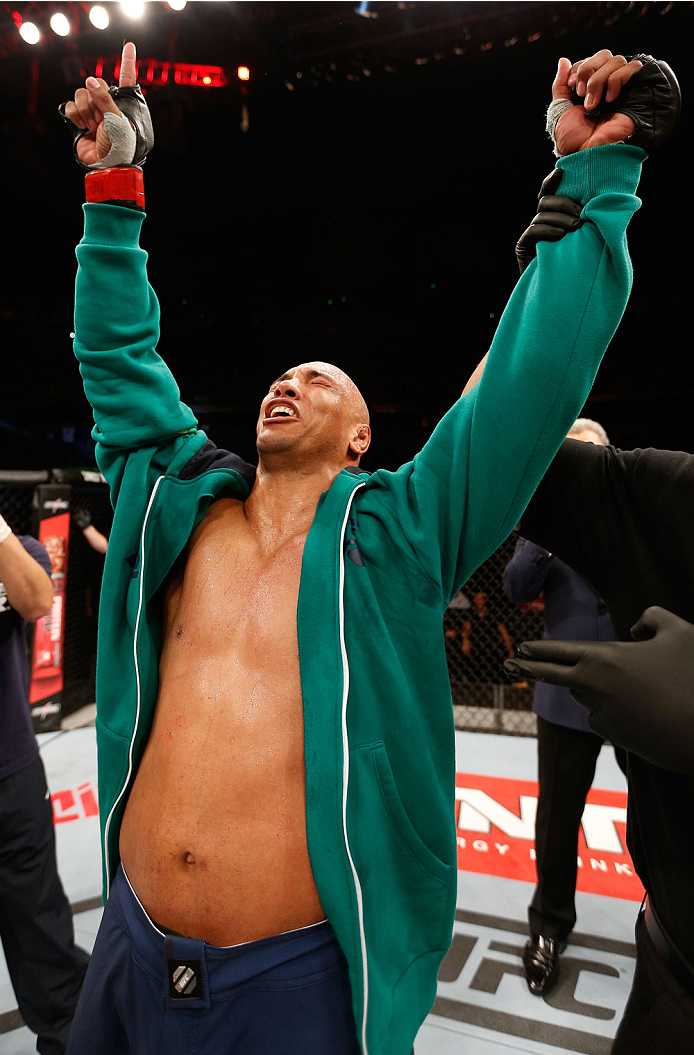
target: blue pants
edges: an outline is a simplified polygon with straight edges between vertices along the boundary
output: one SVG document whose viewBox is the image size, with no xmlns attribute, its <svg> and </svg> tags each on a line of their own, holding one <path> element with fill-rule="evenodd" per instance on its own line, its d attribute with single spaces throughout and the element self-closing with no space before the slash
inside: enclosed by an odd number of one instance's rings
<svg viewBox="0 0 694 1055">
<path fill-rule="evenodd" d="M 359 1055 L 346 961 L 329 922 L 224 949 L 195 939 L 163 934 L 151 921 L 130 888 L 126 875 L 120 867 L 108 899 L 71 1031 L 67 1055 Z"/>
</svg>

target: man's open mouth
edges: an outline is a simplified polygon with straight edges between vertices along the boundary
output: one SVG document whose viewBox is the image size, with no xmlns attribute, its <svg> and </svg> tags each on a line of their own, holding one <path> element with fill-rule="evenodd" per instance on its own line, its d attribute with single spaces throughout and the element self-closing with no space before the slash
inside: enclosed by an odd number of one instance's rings
<svg viewBox="0 0 694 1055">
<path fill-rule="evenodd" d="M 297 412 L 291 405 L 284 403 L 276 403 L 267 410 L 264 417 L 264 421 L 298 420 L 298 416 Z"/>
</svg>

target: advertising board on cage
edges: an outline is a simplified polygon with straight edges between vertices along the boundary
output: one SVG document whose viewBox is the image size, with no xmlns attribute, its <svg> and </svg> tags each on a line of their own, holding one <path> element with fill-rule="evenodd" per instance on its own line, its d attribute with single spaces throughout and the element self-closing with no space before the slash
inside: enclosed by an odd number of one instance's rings
<svg viewBox="0 0 694 1055">
<path fill-rule="evenodd" d="M 460 870 L 536 882 L 534 835 L 538 790 L 537 782 L 463 773 L 456 775 L 456 809 L 458 866 Z M 577 863 L 577 890 L 641 902 L 644 892 L 626 847 L 626 792 L 592 788 L 588 794 L 579 832 Z"/>
</svg>

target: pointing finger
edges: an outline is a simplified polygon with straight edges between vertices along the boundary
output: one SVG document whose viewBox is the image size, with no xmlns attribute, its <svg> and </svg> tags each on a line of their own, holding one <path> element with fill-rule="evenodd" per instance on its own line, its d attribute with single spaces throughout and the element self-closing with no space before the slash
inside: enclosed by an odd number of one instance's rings
<svg viewBox="0 0 694 1055">
<path fill-rule="evenodd" d="M 126 42 L 123 47 L 119 83 L 119 87 L 128 86 L 134 86 L 136 83 L 136 48 L 134 42 Z"/>
</svg>

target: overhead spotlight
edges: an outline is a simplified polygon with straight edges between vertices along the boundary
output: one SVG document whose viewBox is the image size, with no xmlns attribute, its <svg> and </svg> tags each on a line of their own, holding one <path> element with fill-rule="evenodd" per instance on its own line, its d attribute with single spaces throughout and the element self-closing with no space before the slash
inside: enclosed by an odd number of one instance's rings
<svg viewBox="0 0 694 1055">
<path fill-rule="evenodd" d="M 19 33 L 23 40 L 28 44 L 33 45 L 39 42 L 41 36 L 37 26 L 31 22 L 23 22 L 19 28 Z"/>
<path fill-rule="evenodd" d="M 239 66 L 237 69 L 237 75 L 239 80 L 246 81 L 250 80 L 250 69 L 246 66 Z"/>
<path fill-rule="evenodd" d="M 124 14 L 129 17 L 134 18 L 139 18 L 143 15 L 144 9 L 144 4 L 143 0 L 121 0 L 121 7 Z"/>
<path fill-rule="evenodd" d="M 107 10 L 103 7 L 95 4 L 89 11 L 89 17 L 90 21 L 95 28 L 101 30 L 108 28 L 110 20 Z"/>
<path fill-rule="evenodd" d="M 50 26 L 54 33 L 60 36 L 67 36 L 70 32 L 70 24 L 65 14 L 59 12 L 52 15 L 50 19 Z"/>
<path fill-rule="evenodd" d="M 171 9 L 177 11 L 183 10 L 186 6 L 187 0 L 168 0 L 168 4 Z"/>
<path fill-rule="evenodd" d="M 379 14 L 377 10 L 373 9 L 369 10 L 369 0 L 363 0 L 358 6 L 353 9 L 356 14 L 368 18 L 378 18 Z"/>
</svg>

